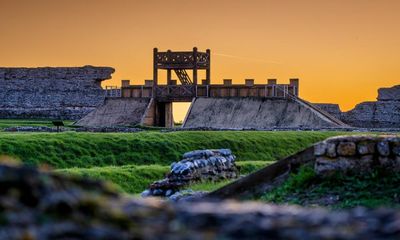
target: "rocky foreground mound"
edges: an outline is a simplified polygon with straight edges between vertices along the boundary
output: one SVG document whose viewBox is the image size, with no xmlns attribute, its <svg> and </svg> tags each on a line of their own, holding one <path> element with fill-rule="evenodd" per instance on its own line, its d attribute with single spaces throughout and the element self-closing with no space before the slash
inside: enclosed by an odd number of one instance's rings
<svg viewBox="0 0 400 240">
<path fill-rule="evenodd" d="M 332 212 L 320 208 L 309 209 L 291 206 L 278 206 L 249 202 L 241 203 L 228 201 L 216 202 L 187 202 L 173 203 L 151 199 L 137 199 L 116 193 L 107 183 L 56 175 L 39 171 L 29 167 L 20 167 L 0 165 L 0 206 L 1 212 L 0 239 L 192 239 L 250 239 L 258 238 L 281 239 L 398 239 L 400 235 L 400 211 L 387 209 L 374 210 L 356 209 L 348 211 Z"/>
</svg>

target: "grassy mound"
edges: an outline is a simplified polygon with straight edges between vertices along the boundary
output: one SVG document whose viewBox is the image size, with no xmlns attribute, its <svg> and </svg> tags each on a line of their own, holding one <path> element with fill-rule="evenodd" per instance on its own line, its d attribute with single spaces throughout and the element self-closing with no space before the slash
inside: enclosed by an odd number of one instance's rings
<svg viewBox="0 0 400 240">
<path fill-rule="evenodd" d="M 65 174 L 83 176 L 91 178 L 109 181 L 115 184 L 123 192 L 135 194 L 140 193 L 146 189 L 151 182 L 162 179 L 169 170 L 169 166 L 155 165 L 144 165 L 140 166 L 132 165 L 126 165 L 124 166 L 111 166 L 103 167 L 81 168 L 72 168 L 56 170 L 56 171 Z M 240 168 L 240 174 L 246 174 L 252 172 L 272 163 L 273 162 L 253 161 L 248 161 L 244 162 L 237 162 L 237 164 Z M 212 191 L 230 182 L 229 180 L 216 183 L 212 182 L 204 182 L 188 187 L 191 189 L 198 191 Z"/>
<path fill-rule="evenodd" d="M 255 160 L 272 161 L 285 157 L 326 138 L 331 136 L 343 134 L 339 132 L 271 132 L 241 131 L 188 131 L 163 133 L 151 131 L 145 131 L 138 133 L 78 133 L 74 132 L 54 133 L 0 133 L 0 155 L 8 155 L 19 159 L 28 164 L 33 165 L 47 164 L 55 168 L 106 166 L 114 165 L 118 166 L 130 164 L 140 165 L 153 164 L 168 165 L 172 162 L 179 161 L 183 153 L 197 149 L 222 148 L 230 148 L 238 158 L 239 161 Z"/>
<path fill-rule="evenodd" d="M 383 206 L 388 207 L 400 207 L 400 173 L 389 173 L 379 170 L 369 174 L 357 175 L 350 176 L 341 174 L 337 174 L 328 178 L 321 178 L 317 176 L 311 166 L 305 166 L 297 173 L 290 176 L 287 181 L 280 186 L 262 196 L 261 199 L 268 202 L 297 204 L 304 206 L 311 206 L 315 205 L 322 206 L 327 206 L 334 209 L 349 208 L 360 206 L 372 208 Z"/>
</svg>

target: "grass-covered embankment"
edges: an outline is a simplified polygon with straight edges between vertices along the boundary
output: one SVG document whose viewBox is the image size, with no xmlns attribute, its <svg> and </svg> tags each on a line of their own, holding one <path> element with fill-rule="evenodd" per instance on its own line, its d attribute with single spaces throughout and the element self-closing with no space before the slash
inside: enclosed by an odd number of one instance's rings
<svg viewBox="0 0 400 240">
<path fill-rule="evenodd" d="M 65 174 L 74 175 L 109 181 L 115 184 L 121 191 L 135 194 L 140 193 L 146 189 L 150 183 L 164 178 L 165 174 L 169 172 L 169 166 L 157 165 L 143 165 L 139 166 L 135 165 L 126 165 L 122 166 L 110 166 L 102 167 L 80 168 L 75 168 L 61 169 L 56 171 Z M 247 161 L 245 162 L 237 162 L 241 174 L 247 174 L 268 165 L 273 162 L 255 161 Z M 222 181 L 217 183 L 211 182 L 206 182 L 193 185 L 188 188 L 195 190 L 212 191 L 230 182 L 228 181 Z"/>
<path fill-rule="evenodd" d="M 389 173 L 378 169 L 374 172 L 365 174 L 355 175 L 336 174 L 329 177 L 318 177 L 311 166 L 306 166 L 301 168 L 299 172 L 291 175 L 284 183 L 261 197 L 261 200 L 280 204 L 284 203 L 297 204 L 303 206 L 326 206 L 335 209 L 349 208 L 359 206 L 374 208 L 383 206 L 388 207 L 400 207 L 400 173 Z"/>
<path fill-rule="evenodd" d="M 179 161 L 183 153 L 198 149 L 230 148 L 240 161 L 256 160 L 267 161 L 274 161 L 294 153 L 328 137 L 343 134 L 339 132 L 292 132 L 288 131 L 280 132 L 254 131 L 188 131 L 164 133 L 151 131 L 145 131 L 138 133 L 78 133 L 74 132 L 54 133 L 0 133 L 0 154 L 7 155 L 20 159 L 22 162 L 33 165 L 47 164 L 55 168 L 61 168 L 80 167 L 87 168 L 95 166 L 108 166 L 113 165 L 118 166 L 130 164 L 141 165 L 153 164 L 168 165 L 174 161 Z"/>
</svg>

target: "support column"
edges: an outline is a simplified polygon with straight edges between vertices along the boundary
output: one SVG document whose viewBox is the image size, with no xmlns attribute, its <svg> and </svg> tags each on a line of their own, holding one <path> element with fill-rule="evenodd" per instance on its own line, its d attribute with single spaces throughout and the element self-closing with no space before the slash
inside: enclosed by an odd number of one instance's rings
<svg viewBox="0 0 400 240">
<path fill-rule="evenodd" d="M 291 87 L 292 85 L 293 87 L 293 94 L 296 96 L 300 95 L 299 94 L 299 79 L 297 78 L 292 78 L 290 79 L 289 79 Z"/>
<path fill-rule="evenodd" d="M 171 85 L 172 74 L 172 70 L 171 69 L 167 69 L 167 85 Z M 171 57 L 171 50 L 169 50 L 167 52 L 169 60 Z"/>
<path fill-rule="evenodd" d="M 155 48 L 153 50 L 153 98 L 156 97 L 156 90 L 155 88 L 158 84 L 158 74 L 157 57 L 158 50 L 159 49 Z"/>
<path fill-rule="evenodd" d="M 194 95 L 197 96 L 197 76 L 198 78 L 197 71 L 197 55 L 198 51 L 196 47 L 194 47 L 193 50 L 193 65 L 194 63 L 193 70 L 193 79 L 194 91 Z"/>
<path fill-rule="evenodd" d="M 206 52 L 208 55 L 208 66 L 206 70 L 206 75 L 207 85 L 210 85 L 210 76 L 211 60 L 211 53 L 210 49 L 207 49 Z"/>
<path fill-rule="evenodd" d="M 165 103 L 165 127 L 169 128 L 173 128 L 174 127 L 173 110 L 173 103 L 171 102 L 167 102 L 169 103 Z"/>
<path fill-rule="evenodd" d="M 173 85 L 171 84 L 172 76 L 172 70 L 171 69 L 167 69 L 167 85 Z"/>
</svg>

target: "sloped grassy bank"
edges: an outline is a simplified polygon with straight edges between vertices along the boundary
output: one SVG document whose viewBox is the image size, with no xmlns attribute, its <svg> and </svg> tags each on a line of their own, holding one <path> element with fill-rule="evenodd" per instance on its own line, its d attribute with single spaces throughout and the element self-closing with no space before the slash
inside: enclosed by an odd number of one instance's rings
<svg viewBox="0 0 400 240">
<path fill-rule="evenodd" d="M 197 149 L 228 148 L 236 155 L 238 161 L 250 161 L 254 160 L 273 161 L 287 156 L 328 137 L 343 134 L 339 132 L 293 132 L 287 131 L 283 132 L 245 131 L 198 131 L 172 132 L 166 133 L 150 131 L 146 131 L 138 133 L 78 133 L 74 132 L 54 133 L 0 133 L 0 155 L 8 155 L 16 158 L 29 165 L 37 165 L 46 164 L 56 168 L 66 168 L 77 167 L 88 168 L 96 166 L 108 166 L 113 165 L 118 166 L 130 164 L 141 165 L 157 164 L 166 165 L 179 160 L 183 153 Z"/>
</svg>

